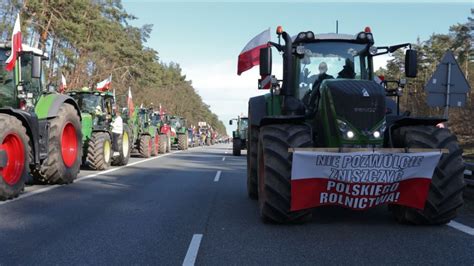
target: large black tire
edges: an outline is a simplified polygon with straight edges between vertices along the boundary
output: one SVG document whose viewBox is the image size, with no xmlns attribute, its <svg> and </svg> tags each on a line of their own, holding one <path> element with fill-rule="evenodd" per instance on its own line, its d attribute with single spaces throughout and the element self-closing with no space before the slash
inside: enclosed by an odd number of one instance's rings
<svg viewBox="0 0 474 266">
<path fill-rule="evenodd" d="M 186 150 L 187 148 L 187 135 L 183 134 L 177 134 L 178 142 L 178 150 Z"/>
<path fill-rule="evenodd" d="M 164 154 L 167 152 L 167 146 L 168 142 L 167 139 L 167 135 L 165 134 L 160 134 L 159 137 L 159 153 Z"/>
<path fill-rule="evenodd" d="M 105 170 L 110 167 L 112 159 L 112 144 L 111 139 L 109 134 L 105 132 L 93 132 L 91 138 L 88 143 L 87 152 L 86 165 L 90 167 L 91 169 L 96 170 Z"/>
<path fill-rule="evenodd" d="M 235 156 L 239 156 L 241 155 L 241 151 L 242 141 L 240 138 L 234 138 L 233 141 L 233 155 Z"/>
<path fill-rule="evenodd" d="M 112 157 L 112 161 L 111 164 L 115 166 L 120 166 L 127 165 L 129 161 L 131 153 L 132 147 L 131 135 L 132 133 L 128 125 L 124 124 L 123 126 L 124 132 L 122 135 L 120 135 L 117 141 L 117 144 L 119 155 L 115 156 Z"/>
<path fill-rule="evenodd" d="M 257 127 L 253 127 L 248 130 L 248 139 L 247 143 L 248 147 L 247 154 L 247 188 L 248 196 L 252 199 L 258 199 L 258 186 L 257 167 L 258 163 L 257 159 L 258 149 L 258 144 L 259 130 Z"/>
<path fill-rule="evenodd" d="M 159 136 L 160 135 L 156 134 L 155 135 L 152 139 L 152 147 L 151 156 L 154 157 L 158 155 L 159 153 Z"/>
<path fill-rule="evenodd" d="M 0 144 L 4 150 L 6 158 L 5 167 L 0 167 L 0 200 L 7 200 L 18 196 L 24 188 L 25 183 L 29 178 L 28 174 L 29 170 L 30 156 L 31 150 L 30 152 L 29 139 L 25 128 L 22 124 L 21 121 L 14 117 L 6 114 L 0 114 Z M 7 151 L 6 145 L 8 145 L 8 149 L 13 148 L 11 149 L 19 148 L 15 151 L 20 153 L 17 161 L 9 157 L 13 155 Z M 10 176 L 6 176 L 6 168 L 14 166 L 15 164 L 18 168 L 13 172 L 7 174 Z M 19 167 L 22 163 L 24 167 Z M 23 145 L 23 149 L 19 147 Z M 20 158 L 22 154 L 23 159 Z"/>
<path fill-rule="evenodd" d="M 167 134 L 166 137 L 167 142 L 166 151 L 167 153 L 171 152 L 172 145 L 171 142 L 171 138 L 169 134 Z"/>
<path fill-rule="evenodd" d="M 427 199 L 424 210 L 419 210 L 405 206 L 393 205 L 389 206 L 397 221 L 404 223 L 423 225 L 445 224 L 457 216 L 457 211 L 463 204 L 463 190 L 465 186 L 464 179 L 464 166 L 462 158 L 462 151 L 458 145 L 456 136 L 451 133 L 448 129 L 440 128 L 433 126 L 409 126 L 396 129 L 393 133 L 394 147 L 400 147 L 419 148 L 448 149 L 449 154 L 443 154 L 434 172 Z"/>
<path fill-rule="evenodd" d="M 310 220 L 312 216 L 311 210 L 290 211 L 291 199 L 291 178 L 292 156 L 288 149 L 294 147 L 308 147 L 312 145 L 310 128 L 304 125 L 289 124 L 265 125 L 260 130 L 258 146 L 258 189 L 260 214 L 264 222 L 287 223 L 301 223 Z"/>
<path fill-rule="evenodd" d="M 79 173 L 82 160 L 83 145 L 82 138 L 82 128 L 80 118 L 75 108 L 71 104 L 64 103 L 60 108 L 58 114 L 54 119 L 50 120 L 50 124 L 48 140 L 48 156 L 42 163 L 39 173 L 40 180 L 50 183 L 65 184 L 72 183 Z M 62 142 L 63 132 L 68 124 L 72 125 L 74 130 L 77 153 L 72 164 L 66 166 L 65 159 L 62 154 Z"/>
<path fill-rule="evenodd" d="M 151 155 L 152 145 L 152 141 L 150 136 L 148 135 L 141 135 L 139 139 L 139 153 L 142 158 L 149 158 Z"/>
</svg>

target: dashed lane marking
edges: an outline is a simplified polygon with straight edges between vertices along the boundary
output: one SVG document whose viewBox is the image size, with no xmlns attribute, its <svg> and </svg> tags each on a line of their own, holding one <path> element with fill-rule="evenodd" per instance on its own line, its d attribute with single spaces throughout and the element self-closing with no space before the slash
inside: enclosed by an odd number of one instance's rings
<svg viewBox="0 0 474 266">
<path fill-rule="evenodd" d="M 194 266 L 198 253 L 198 252 L 203 235 L 201 234 L 194 234 L 191 241 L 189 246 L 185 257 L 182 265 L 185 266 Z"/>
<path fill-rule="evenodd" d="M 221 172 L 219 169 L 219 172 L 218 170 L 214 179 L 214 182 L 218 182 L 220 178 L 222 170 Z"/>
<path fill-rule="evenodd" d="M 447 224 L 447 225 L 453 228 L 463 232 L 472 236 L 474 236 L 474 228 L 468 226 L 455 221 L 452 221 Z"/>
</svg>

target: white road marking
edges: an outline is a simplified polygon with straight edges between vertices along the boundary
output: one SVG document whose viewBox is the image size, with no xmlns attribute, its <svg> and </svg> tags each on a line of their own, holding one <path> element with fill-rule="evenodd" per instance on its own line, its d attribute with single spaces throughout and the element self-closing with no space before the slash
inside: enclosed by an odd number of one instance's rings
<svg viewBox="0 0 474 266">
<path fill-rule="evenodd" d="M 219 172 L 218 170 L 214 179 L 214 182 L 218 182 L 220 178 L 222 170 L 221 172 L 219 169 Z"/>
<path fill-rule="evenodd" d="M 191 241 L 189 246 L 185 257 L 182 265 L 185 266 L 191 266 L 195 265 L 196 257 L 197 259 L 198 252 L 203 235 L 201 234 L 194 234 Z"/>
<path fill-rule="evenodd" d="M 225 161 L 226 157 L 224 157 L 223 156 L 222 161 Z"/>
<path fill-rule="evenodd" d="M 463 232 L 472 236 L 474 236 L 474 228 L 468 226 L 455 221 L 452 221 L 447 224 L 447 225 L 453 228 Z"/>
<path fill-rule="evenodd" d="M 169 153 L 160 155 L 146 159 L 127 164 L 127 165 L 114 168 L 106 170 L 78 178 L 74 180 L 75 183 L 79 182 L 95 177 L 105 174 L 113 172 L 121 169 L 124 168 L 142 163 L 159 158 L 182 152 L 183 151 L 177 151 Z M 61 185 L 51 185 L 46 187 L 19 195 L 18 197 L 10 200 L 0 202 L 0 205 L 5 205 L 28 197 L 46 192 L 52 190 L 56 188 L 61 187 Z"/>
</svg>

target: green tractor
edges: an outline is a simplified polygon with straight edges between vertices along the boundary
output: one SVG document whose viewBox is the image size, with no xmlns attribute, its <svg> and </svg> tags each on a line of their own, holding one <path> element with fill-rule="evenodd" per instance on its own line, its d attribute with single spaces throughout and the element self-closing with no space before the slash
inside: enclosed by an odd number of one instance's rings
<svg viewBox="0 0 474 266">
<path fill-rule="evenodd" d="M 113 109 L 117 108 L 113 93 L 93 90 L 86 87 L 80 90 L 73 90 L 68 92 L 68 95 L 75 99 L 80 108 L 82 117 L 82 133 L 84 145 L 84 155 L 82 159 L 83 164 L 95 170 L 104 170 L 113 165 L 119 166 L 128 164 L 131 148 L 131 131 L 127 123 L 126 118 L 122 118 L 123 122 L 121 132 L 113 133 L 113 124 L 117 118 L 117 114 Z"/>
<path fill-rule="evenodd" d="M 246 117 L 242 117 L 238 116 L 238 118 L 229 120 L 229 125 L 233 125 L 233 121 L 237 121 L 237 128 L 233 133 L 233 155 L 236 156 L 240 156 L 241 154 L 241 150 L 247 148 L 247 142 L 248 118 Z"/>
<path fill-rule="evenodd" d="M 187 150 L 188 148 L 188 130 L 186 125 L 186 121 L 184 118 L 177 116 L 171 116 L 169 120 L 169 124 L 171 128 L 171 144 L 177 146 L 178 150 Z"/>
<path fill-rule="evenodd" d="M 10 44 L 0 44 L 0 199 L 4 200 L 18 196 L 29 179 L 29 172 L 36 180 L 49 183 L 64 184 L 71 183 L 77 176 L 80 169 L 82 150 L 81 118 L 79 108 L 74 100 L 70 97 L 46 90 L 44 75 L 41 62 L 49 57 L 40 50 L 23 45 L 23 50 L 20 54 L 13 71 L 5 71 L 6 61 L 11 52 Z"/>
<path fill-rule="evenodd" d="M 159 146 L 160 140 L 157 127 L 153 120 L 154 116 L 153 108 L 146 108 L 142 107 L 138 109 L 138 113 L 134 122 L 134 136 L 133 140 L 134 148 L 140 155 L 143 158 L 148 158 L 153 156 L 157 156 L 159 152 Z"/>
<path fill-rule="evenodd" d="M 408 43 L 376 48 L 370 28 L 356 34 L 315 34 L 310 31 L 299 33 L 293 38 L 279 27 L 277 31 L 279 43 L 269 42 L 269 47 L 260 50 L 260 72 L 259 89 L 270 88 L 270 94 L 250 98 L 247 164 L 247 185 L 249 198 L 258 199 L 261 217 L 265 221 L 281 223 L 295 223 L 307 221 L 312 215 L 311 209 L 306 209 L 291 211 L 292 191 L 291 178 L 293 158 L 292 150 L 296 148 L 321 148 L 337 150 L 370 150 L 386 148 L 384 152 L 391 153 L 395 150 L 421 149 L 443 149 L 449 152 L 442 154 L 431 180 L 424 209 L 418 209 L 401 205 L 389 204 L 389 209 L 399 222 L 415 224 L 444 224 L 454 218 L 458 209 L 463 203 L 462 193 L 464 189 L 462 152 L 454 135 L 447 128 L 436 127 L 444 119 L 415 117 L 409 116 L 409 112 L 399 115 L 386 113 L 386 106 L 393 101 L 387 97 L 384 87 L 374 81 L 373 60 L 375 56 L 394 52 L 401 48 L 408 48 L 405 52 L 405 77 L 415 77 L 417 73 L 417 54 Z M 272 47 L 279 51 L 283 58 L 283 79 L 278 81 L 272 74 Z"/>
</svg>

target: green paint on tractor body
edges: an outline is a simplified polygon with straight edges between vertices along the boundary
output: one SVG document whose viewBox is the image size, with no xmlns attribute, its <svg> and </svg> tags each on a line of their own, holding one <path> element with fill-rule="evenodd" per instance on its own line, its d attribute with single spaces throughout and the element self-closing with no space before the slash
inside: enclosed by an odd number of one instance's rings
<svg viewBox="0 0 474 266">
<path fill-rule="evenodd" d="M 39 98 L 35 107 L 35 112 L 37 115 L 39 119 L 44 119 L 48 118 L 51 107 L 54 104 L 58 97 L 58 94 L 44 94 L 39 97 Z"/>
</svg>

